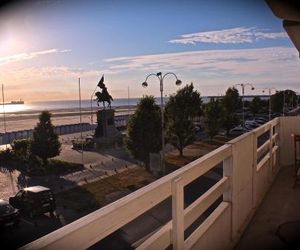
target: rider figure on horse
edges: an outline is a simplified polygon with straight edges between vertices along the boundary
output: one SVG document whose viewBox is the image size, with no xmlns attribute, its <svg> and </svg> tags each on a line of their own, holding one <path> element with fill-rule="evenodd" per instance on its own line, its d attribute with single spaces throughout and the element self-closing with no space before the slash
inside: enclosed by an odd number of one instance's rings
<svg viewBox="0 0 300 250">
<path fill-rule="evenodd" d="M 96 102 L 97 100 L 97 104 L 99 107 L 99 102 L 103 102 L 103 106 L 105 110 L 105 102 L 109 103 L 108 104 L 108 107 L 111 108 L 111 101 L 113 101 L 113 100 L 112 96 L 108 93 L 107 89 L 104 83 L 104 77 L 103 75 L 100 81 L 99 80 L 98 87 L 100 87 L 102 90 L 102 92 L 96 92 L 95 94 L 97 97 Z"/>
</svg>

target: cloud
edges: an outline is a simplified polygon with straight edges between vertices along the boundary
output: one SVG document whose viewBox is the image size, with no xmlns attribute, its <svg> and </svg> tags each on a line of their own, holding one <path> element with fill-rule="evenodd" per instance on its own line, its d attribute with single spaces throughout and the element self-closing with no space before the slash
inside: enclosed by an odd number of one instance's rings
<svg viewBox="0 0 300 250">
<path fill-rule="evenodd" d="M 272 39 L 281 39 L 289 37 L 285 32 L 268 32 L 264 30 L 254 28 L 254 27 L 247 28 L 243 27 L 238 27 L 236 28 L 219 30 L 203 32 L 194 33 L 186 34 L 181 35 L 180 38 L 168 41 L 171 43 L 190 44 L 202 43 L 229 44 L 252 43 L 259 40 Z"/>
<path fill-rule="evenodd" d="M 13 55 L 10 56 L 0 57 L 0 66 L 3 65 L 10 63 L 15 62 L 21 61 L 28 60 L 44 55 L 58 53 L 64 53 L 72 51 L 68 49 L 61 50 L 55 49 L 50 49 L 48 50 L 39 51 L 33 52 L 26 52 Z"/>
<path fill-rule="evenodd" d="M 204 95 L 224 94 L 228 87 L 240 82 L 249 82 L 258 87 L 274 87 L 281 89 L 291 86 L 297 91 L 295 87 L 299 88 L 300 73 L 299 68 L 300 64 L 297 49 L 288 47 L 270 47 L 263 48 L 220 50 L 208 50 L 134 56 L 108 58 L 103 61 L 101 67 L 73 67 L 69 65 L 65 65 L 30 67 L 12 67 L 8 65 L 1 68 L 1 79 L 6 85 L 8 99 L 14 99 L 8 94 L 23 93 L 32 93 L 38 90 L 44 91 L 45 95 L 36 95 L 36 101 L 40 98 L 55 98 L 47 94 L 47 90 L 61 93 L 57 99 L 69 98 L 71 92 L 76 94 L 78 77 L 82 77 L 82 94 L 88 98 L 102 75 L 105 74 L 111 94 L 116 98 L 127 96 L 127 85 L 131 90 L 130 96 L 141 96 L 145 94 L 158 95 L 158 89 L 157 84 L 149 84 L 149 88 L 142 88 L 141 83 L 149 73 L 161 72 L 165 73 L 169 71 L 175 72 L 184 84 L 194 82 L 194 86 Z M 167 77 L 164 86 L 164 94 L 174 93 L 177 89 L 172 78 Z M 24 100 L 30 100 L 30 94 Z"/>
<path fill-rule="evenodd" d="M 285 65 L 282 65 L 282 61 L 285 61 L 286 65 L 292 68 L 297 67 L 296 63 L 298 60 L 297 52 L 294 48 L 284 47 L 270 47 L 268 48 L 240 49 L 238 50 L 211 50 L 197 51 L 147 55 L 128 57 L 110 58 L 105 60 L 108 64 L 108 68 L 113 71 L 115 70 L 121 72 L 121 71 L 140 70 L 144 71 L 161 70 L 172 70 L 176 69 L 183 70 L 202 70 L 209 67 L 217 71 L 228 70 L 233 74 L 237 74 L 243 72 L 248 73 L 265 70 L 270 71 L 277 67 L 285 68 Z"/>
<path fill-rule="evenodd" d="M 243 81 L 251 82 L 254 84 L 271 84 L 274 86 L 277 84 L 283 88 L 286 83 L 299 83 L 300 75 L 299 68 L 300 64 L 296 48 L 282 47 L 270 47 L 268 48 L 240 49 L 236 50 L 210 50 L 160 54 L 145 55 L 132 57 L 127 57 L 111 58 L 106 60 L 109 70 L 117 72 L 121 75 L 130 72 L 126 75 L 146 75 L 149 73 L 161 71 L 163 72 L 174 71 L 183 80 L 188 81 L 199 82 L 199 89 L 202 85 L 217 86 L 227 86 Z M 208 91 L 207 87 L 204 91 Z"/>
<path fill-rule="evenodd" d="M 28 81 L 35 81 L 52 79 L 55 80 L 76 79 L 79 77 L 89 77 L 100 76 L 100 72 L 97 70 L 93 70 L 78 68 L 74 68 L 63 65 L 61 66 L 56 66 L 34 67 L 26 67 L 21 69 L 15 70 L 13 75 L 13 70 L 9 69 L 3 69 L 3 73 L 8 76 L 10 80 L 13 80 L 13 82 L 17 82 L 25 80 Z"/>
</svg>

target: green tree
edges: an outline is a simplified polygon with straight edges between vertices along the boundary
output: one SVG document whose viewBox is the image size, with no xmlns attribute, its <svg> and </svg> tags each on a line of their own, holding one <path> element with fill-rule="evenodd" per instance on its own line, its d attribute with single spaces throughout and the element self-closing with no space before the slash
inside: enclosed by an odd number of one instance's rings
<svg viewBox="0 0 300 250">
<path fill-rule="evenodd" d="M 297 96 L 295 92 L 291 90 L 285 90 L 285 99 L 286 107 L 289 108 L 294 108 L 297 104 Z"/>
<path fill-rule="evenodd" d="M 263 106 L 262 107 L 262 102 L 260 97 L 256 96 L 252 99 L 252 100 L 249 107 L 251 112 L 252 112 L 253 116 L 254 118 L 256 114 L 260 112 Z"/>
<path fill-rule="evenodd" d="M 17 157 L 24 159 L 24 160 L 28 158 L 30 154 L 30 150 L 31 140 L 29 139 L 17 139 L 19 140 L 14 140 L 11 145 L 14 153 Z"/>
<path fill-rule="evenodd" d="M 205 129 L 211 140 L 215 135 L 217 135 L 223 123 L 223 119 L 224 111 L 221 103 L 219 100 L 211 99 L 210 102 L 205 105 L 204 113 L 204 117 Z"/>
<path fill-rule="evenodd" d="M 231 129 L 239 124 L 239 119 L 236 113 L 237 109 L 241 106 L 241 98 L 240 98 L 238 90 L 236 88 L 232 87 L 233 88 L 228 88 L 225 95 L 222 100 L 223 105 L 224 109 L 224 114 L 223 125 L 226 130 L 227 137 L 229 135 L 230 129 Z"/>
<path fill-rule="evenodd" d="M 194 88 L 192 83 L 188 85 L 177 91 L 175 95 L 170 96 L 170 98 L 166 105 L 166 124 L 167 136 L 168 140 L 172 145 L 178 149 L 180 156 L 182 156 L 184 147 L 185 147 L 193 142 L 195 138 L 195 129 L 193 121 L 193 118 L 200 113 L 202 102 L 200 95 Z"/>
<path fill-rule="evenodd" d="M 45 165 L 47 163 L 47 159 L 59 155 L 59 154 L 61 150 L 61 144 L 59 141 L 58 135 L 54 132 L 54 127 L 52 124 L 51 119 L 51 115 L 52 114 L 47 111 L 43 111 L 39 116 L 39 121 L 34 129 L 33 133 L 33 137 L 31 145 L 31 150 L 32 154 L 36 155 L 42 159 Z"/>
<path fill-rule="evenodd" d="M 144 96 L 138 104 L 135 113 L 131 117 L 129 121 L 128 128 L 127 132 L 128 132 L 126 143 L 127 148 L 131 153 L 134 157 L 144 162 L 146 166 L 147 170 L 149 170 L 149 153 L 158 153 L 161 149 L 161 112 L 159 106 L 155 104 L 155 100 L 153 96 Z"/>
<path fill-rule="evenodd" d="M 283 108 L 283 101 L 284 91 L 280 91 L 278 92 L 277 92 L 271 96 L 271 103 L 272 107 L 271 107 L 273 112 L 282 112 Z"/>
<path fill-rule="evenodd" d="M 283 110 L 283 106 L 284 104 L 285 108 L 291 107 L 295 107 L 297 104 L 297 96 L 295 92 L 291 90 L 285 90 L 283 91 L 279 91 L 273 95 L 271 97 L 272 111 L 275 112 L 282 112 Z"/>
</svg>

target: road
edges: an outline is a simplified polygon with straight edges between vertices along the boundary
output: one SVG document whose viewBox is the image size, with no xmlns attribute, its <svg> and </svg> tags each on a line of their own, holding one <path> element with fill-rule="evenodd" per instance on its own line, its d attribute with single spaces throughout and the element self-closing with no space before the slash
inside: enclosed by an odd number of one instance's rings
<svg viewBox="0 0 300 250">
<path fill-rule="evenodd" d="M 113 174 L 131 167 L 138 167 L 120 147 L 114 149 L 98 152 L 84 152 L 83 162 L 85 167 L 82 171 L 62 176 L 32 177 L 24 176 L 17 171 L 12 172 L 13 182 L 16 189 L 21 186 L 32 185 L 43 185 L 52 188 L 55 192 L 59 192 L 63 190 L 95 180 L 98 178 L 103 178 L 108 174 Z M 145 238 L 151 232 L 170 220 L 171 216 L 171 199 L 169 198 L 133 221 L 102 241 L 93 246 L 92 249 L 128 249 L 139 244 L 141 238 Z M 23 215 L 20 224 L 17 228 L 2 230 L 0 237 L 1 242 L 5 242 L 7 249 L 14 249 L 30 242 L 93 211 L 94 210 L 80 212 L 58 206 L 54 218 L 47 214 L 38 217 L 33 220 Z M 216 182 L 222 177 L 222 166 L 218 166 L 204 176 L 201 177 L 186 187 L 185 202 L 185 206 L 190 204 Z M 60 138 L 63 143 L 63 147 L 61 155 L 56 158 L 64 160 L 70 159 L 74 162 L 82 162 L 81 152 L 71 149 L 71 141 L 79 137 L 80 133 L 72 135 L 66 135 Z M 10 178 L 10 172 L 0 171 L 1 197 L 7 198 L 13 194 Z M 198 224 L 208 215 L 209 211 L 199 218 Z"/>
<path fill-rule="evenodd" d="M 156 206 L 101 241 L 90 248 L 93 249 L 130 249 L 137 246 L 155 230 L 162 226 L 171 219 L 172 213 L 171 207 L 172 202 L 170 197 Z M 34 219 L 30 219 L 25 215 L 23 215 L 19 226 L 15 228 L 9 228 L 0 232 L 0 241 L 5 243 L 5 249 L 15 249 L 26 244 L 63 226 L 93 211 L 92 209 L 80 213 L 76 211 L 57 206 L 54 218 L 48 214 L 42 215 Z M 218 180 L 222 177 L 220 165 L 206 175 L 199 178 L 187 186 L 185 188 L 185 207 L 189 205 L 200 196 Z M 187 234 L 190 234 L 214 209 L 219 204 L 220 198 L 216 203 L 211 206 L 204 214 L 200 216 L 194 224 L 187 230 Z"/>
</svg>

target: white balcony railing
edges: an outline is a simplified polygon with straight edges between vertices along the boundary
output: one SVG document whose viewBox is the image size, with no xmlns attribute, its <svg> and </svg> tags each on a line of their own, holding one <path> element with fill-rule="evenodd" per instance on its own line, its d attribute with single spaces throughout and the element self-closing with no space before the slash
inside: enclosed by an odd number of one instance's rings
<svg viewBox="0 0 300 250">
<path fill-rule="evenodd" d="M 279 170 L 280 166 L 292 164 L 292 142 L 291 133 L 300 133 L 300 126 L 294 126 L 300 123 L 300 117 L 277 118 L 250 132 L 242 135 L 213 151 L 176 171 L 121 199 L 55 231 L 21 248 L 24 249 L 86 249 L 133 220 L 167 198 L 172 196 L 172 220 L 157 230 L 140 245 L 137 249 L 164 249 L 172 244 L 174 249 L 221 249 L 232 246 L 240 236 L 271 184 Z M 223 161 L 223 178 L 187 207 L 184 209 L 184 187 L 213 168 Z M 184 240 L 184 232 L 199 216 L 221 196 L 222 200 L 215 210 Z M 265 142 L 260 143 L 260 137 L 267 137 Z"/>
</svg>

